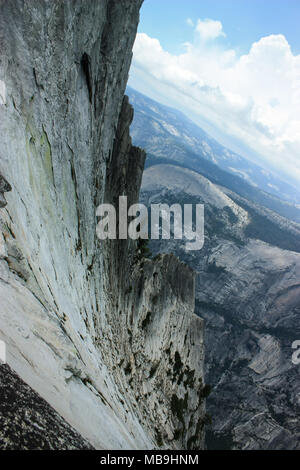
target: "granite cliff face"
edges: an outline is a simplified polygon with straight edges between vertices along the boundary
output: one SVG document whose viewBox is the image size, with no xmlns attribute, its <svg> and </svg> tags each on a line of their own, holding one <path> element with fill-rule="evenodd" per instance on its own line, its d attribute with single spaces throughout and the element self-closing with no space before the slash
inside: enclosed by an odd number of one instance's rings
<svg viewBox="0 0 300 470">
<path fill-rule="evenodd" d="M 100 242 L 96 236 L 96 207 L 102 202 L 117 202 L 119 195 L 127 195 L 129 204 L 138 201 L 145 156 L 143 151 L 132 146 L 128 130 L 134 113 L 124 94 L 142 0 L 63 1 L 42 1 L 0 0 L 0 175 L 0 204 L 6 208 L 1 210 L 0 255 L 0 339 L 6 342 L 8 363 L 14 371 L 56 410 L 68 423 L 96 448 L 201 448 L 203 444 L 205 415 L 205 387 L 203 381 L 203 321 L 194 314 L 194 273 L 170 254 L 154 261 L 144 259 L 135 242 L 125 240 Z"/>
</svg>

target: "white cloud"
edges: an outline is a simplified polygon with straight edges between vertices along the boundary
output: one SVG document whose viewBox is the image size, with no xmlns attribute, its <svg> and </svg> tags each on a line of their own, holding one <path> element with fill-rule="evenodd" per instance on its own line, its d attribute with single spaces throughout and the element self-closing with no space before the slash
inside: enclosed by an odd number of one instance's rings
<svg viewBox="0 0 300 470">
<path fill-rule="evenodd" d="M 157 98 L 164 96 L 168 103 L 180 109 L 195 120 L 201 125 L 204 117 L 210 129 L 215 129 L 215 136 L 220 135 L 226 136 L 227 141 L 239 142 L 261 156 L 261 163 L 279 170 L 295 180 L 300 180 L 300 56 L 293 55 L 288 42 L 283 35 L 272 35 L 262 38 L 253 44 L 248 54 L 238 57 L 234 50 L 222 47 L 213 42 L 198 41 L 196 37 L 194 43 L 185 43 L 185 52 L 180 55 L 172 55 L 162 48 L 159 41 L 142 33 L 137 36 L 134 48 L 134 57 L 131 75 L 134 80 L 134 86 L 147 94 L 146 89 L 138 85 L 144 83 L 151 91 L 152 97 Z M 215 38 L 222 34 L 222 24 L 209 32 L 202 29 L 202 38 Z M 199 20 L 196 27 L 198 35 Z"/>
<path fill-rule="evenodd" d="M 191 18 L 187 18 L 186 21 L 186 22 L 189 26 L 194 27 L 194 23 L 192 19 Z"/>
<path fill-rule="evenodd" d="M 198 19 L 196 27 L 196 31 L 204 41 L 211 40 L 215 39 L 221 36 L 226 36 L 224 32 L 223 31 L 222 23 L 219 21 L 214 20 L 210 19 L 203 19 L 205 20 Z"/>
</svg>

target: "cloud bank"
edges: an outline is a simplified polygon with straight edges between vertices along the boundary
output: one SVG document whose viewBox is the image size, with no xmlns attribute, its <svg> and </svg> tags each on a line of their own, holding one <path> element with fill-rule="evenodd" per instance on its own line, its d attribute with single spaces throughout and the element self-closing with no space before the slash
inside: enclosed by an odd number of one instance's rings
<svg viewBox="0 0 300 470">
<path fill-rule="evenodd" d="M 194 29 L 194 41 L 184 44 L 184 52 L 179 55 L 173 55 L 163 49 L 158 39 L 152 38 L 143 33 L 138 34 L 135 42 L 133 64 L 131 72 L 136 89 L 138 82 L 146 84 L 153 97 L 166 96 L 170 105 L 178 108 L 200 123 L 203 117 L 212 128 L 236 142 L 240 142 L 259 156 L 258 163 L 276 169 L 287 179 L 300 182 L 300 55 L 294 55 L 284 35 L 272 35 L 262 38 L 253 44 L 248 54 L 240 56 L 234 50 L 222 45 L 222 39 L 225 35 L 221 22 L 209 19 L 199 20 L 195 24 L 187 20 Z M 146 92 L 145 86 L 139 91 Z"/>
</svg>

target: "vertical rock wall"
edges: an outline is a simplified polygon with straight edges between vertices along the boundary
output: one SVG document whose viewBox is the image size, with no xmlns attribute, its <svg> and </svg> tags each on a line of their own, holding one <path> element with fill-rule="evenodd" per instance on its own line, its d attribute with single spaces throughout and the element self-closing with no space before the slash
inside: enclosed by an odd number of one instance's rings
<svg viewBox="0 0 300 470">
<path fill-rule="evenodd" d="M 96 207 L 102 202 L 116 202 L 119 195 L 127 195 L 130 203 L 137 202 L 145 156 L 142 151 L 132 146 L 129 132 L 132 110 L 124 94 L 142 0 L 61 1 L 57 0 L 0 0 L 0 76 L 2 95 L 0 102 L 0 185 L 1 204 L 5 204 L 2 194 L 12 188 L 5 196 L 8 205 L 1 212 L 0 229 L 0 336 L 7 342 L 8 364 L 77 430 L 97 448 L 150 448 L 161 446 L 177 448 L 202 446 L 204 420 L 202 322 L 194 314 L 194 274 L 174 257 L 166 255 L 154 262 L 142 259 L 133 241 L 99 241 L 96 236 Z"/>
</svg>

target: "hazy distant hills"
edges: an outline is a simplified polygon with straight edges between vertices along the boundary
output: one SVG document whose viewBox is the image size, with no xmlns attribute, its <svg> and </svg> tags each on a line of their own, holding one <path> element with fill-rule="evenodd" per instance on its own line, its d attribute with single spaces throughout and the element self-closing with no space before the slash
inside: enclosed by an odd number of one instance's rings
<svg viewBox="0 0 300 470">
<path fill-rule="evenodd" d="M 300 206 L 295 205 L 300 202 L 300 192 L 290 185 L 281 180 L 276 176 L 224 147 L 208 135 L 199 127 L 178 111 L 160 104 L 128 87 L 127 92 L 134 107 L 135 115 L 131 130 L 134 143 L 144 148 L 147 152 L 146 167 L 160 163 L 171 163 L 198 171 L 216 184 L 221 185 L 250 200 L 257 204 L 264 206 L 293 221 L 300 223 Z"/>
</svg>

